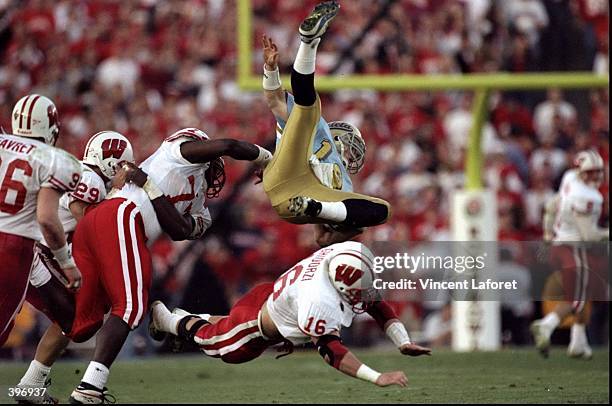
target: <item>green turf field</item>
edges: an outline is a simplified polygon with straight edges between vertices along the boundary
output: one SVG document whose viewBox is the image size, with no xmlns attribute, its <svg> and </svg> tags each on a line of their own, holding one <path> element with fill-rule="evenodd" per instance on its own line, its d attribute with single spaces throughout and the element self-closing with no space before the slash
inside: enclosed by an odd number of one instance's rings
<svg viewBox="0 0 612 406">
<path fill-rule="evenodd" d="M 410 358 L 391 352 L 355 351 L 362 360 L 378 370 L 404 369 L 410 381 L 408 388 L 381 388 L 344 376 L 323 363 L 315 352 L 298 352 L 278 360 L 274 359 L 274 353 L 268 353 L 259 359 L 245 365 L 229 365 L 197 355 L 117 362 L 112 368 L 109 386 L 119 403 L 237 403 L 404 403 L 411 402 L 432 403 L 439 402 L 460 403 L 481 402 L 504 403 L 608 403 L 609 396 L 608 375 L 608 351 L 597 351 L 591 361 L 568 359 L 561 348 L 553 352 L 548 360 L 542 359 L 532 350 L 506 350 L 501 352 L 461 354 L 438 350 L 432 357 Z M 86 362 L 61 362 L 52 371 L 52 394 L 58 396 L 64 402 L 82 375 Z M 8 383 L 17 382 L 27 365 L 0 362 L 0 403 L 7 403 L 6 390 Z"/>
</svg>

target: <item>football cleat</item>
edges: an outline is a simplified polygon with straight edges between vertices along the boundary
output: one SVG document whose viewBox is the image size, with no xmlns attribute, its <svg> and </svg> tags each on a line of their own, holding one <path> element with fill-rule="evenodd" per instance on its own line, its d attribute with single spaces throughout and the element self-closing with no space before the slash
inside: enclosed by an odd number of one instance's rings
<svg viewBox="0 0 612 406">
<path fill-rule="evenodd" d="M 162 341 L 167 337 L 167 333 L 160 328 L 159 323 L 162 314 L 165 312 L 169 313 L 169 311 L 162 301 L 156 300 L 151 306 L 151 310 L 149 323 L 148 328 L 150 337 L 157 341 Z"/>
<path fill-rule="evenodd" d="M 541 355 L 545 358 L 549 357 L 550 345 L 550 334 L 547 334 L 540 320 L 537 320 L 530 324 L 530 331 L 533 336 L 536 347 L 539 351 Z"/>
<path fill-rule="evenodd" d="M 92 385 L 82 381 L 77 388 L 72 393 L 69 399 L 69 404 L 103 404 L 116 403 L 116 398 L 112 395 L 108 394 L 108 390 L 106 387 L 101 390 Z"/>
<path fill-rule="evenodd" d="M 319 38 L 325 33 L 330 22 L 337 14 L 340 7 L 337 1 L 326 1 L 317 5 L 306 19 L 304 19 L 300 26 L 299 31 L 301 39 L 304 43 L 310 43 L 317 38 Z"/>
<path fill-rule="evenodd" d="M 314 217 L 318 216 L 320 214 L 322 207 L 321 203 L 311 198 L 303 196 L 297 196 L 289 199 L 289 205 L 288 209 L 294 216 L 299 217 L 305 216 Z"/>
<path fill-rule="evenodd" d="M 45 382 L 43 387 L 46 389 L 42 396 L 15 396 L 14 399 L 18 404 L 58 404 L 59 400 L 49 395 L 48 389 L 51 385 L 51 380 L 47 379 Z M 32 388 L 32 386 L 26 385 L 18 385 L 18 387 L 24 389 L 28 388 Z"/>
<path fill-rule="evenodd" d="M 591 347 L 587 344 L 574 345 L 570 344 L 567 351 L 567 355 L 572 358 L 590 360 L 593 356 Z"/>
</svg>

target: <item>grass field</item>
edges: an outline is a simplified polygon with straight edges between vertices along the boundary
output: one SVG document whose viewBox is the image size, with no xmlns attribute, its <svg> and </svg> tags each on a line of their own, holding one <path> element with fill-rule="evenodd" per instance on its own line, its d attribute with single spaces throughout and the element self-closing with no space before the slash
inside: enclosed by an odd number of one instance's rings
<svg viewBox="0 0 612 406">
<path fill-rule="evenodd" d="M 275 353 L 269 353 L 250 363 L 241 365 L 230 365 L 198 355 L 153 358 L 136 361 L 120 361 L 113 366 L 108 387 L 120 403 L 389 403 L 483 403 L 609 403 L 609 374 L 608 351 L 597 351 L 591 361 L 568 359 L 561 348 L 552 353 L 550 359 L 542 359 L 533 350 L 508 350 L 492 353 L 470 353 L 466 354 L 438 351 L 431 357 L 410 358 L 391 352 L 369 351 L 355 351 L 362 360 L 378 370 L 405 370 L 410 382 L 407 388 L 381 388 L 347 377 L 325 365 L 315 352 L 298 352 L 278 360 L 274 360 Z M 82 375 L 86 362 L 61 362 L 52 371 L 52 394 L 64 402 Z M 18 381 L 27 364 L 2 362 L 0 366 L 0 403 L 8 402 L 6 395 L 8 385 Z"/>
</svg>

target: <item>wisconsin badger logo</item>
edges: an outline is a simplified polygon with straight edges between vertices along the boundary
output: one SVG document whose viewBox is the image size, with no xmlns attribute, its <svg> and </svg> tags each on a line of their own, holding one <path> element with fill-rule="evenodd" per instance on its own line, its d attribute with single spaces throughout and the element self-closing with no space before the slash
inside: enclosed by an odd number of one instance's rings
<svg viewBox="0 0 612 406">
<path fill-rule="evenodd" d="M 117 139 L 107 139 L 102 142 L 103 159 L 111 158 L 112 157 L 118 159 L 123 155 L 123 153 L 127 147 L 127 143 L 125 140 Z"/>
</svg>

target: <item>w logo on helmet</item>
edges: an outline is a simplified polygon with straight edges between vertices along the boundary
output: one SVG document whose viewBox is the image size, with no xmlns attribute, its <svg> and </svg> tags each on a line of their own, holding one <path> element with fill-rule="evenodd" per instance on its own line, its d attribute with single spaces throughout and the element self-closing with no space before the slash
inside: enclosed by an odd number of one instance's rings
<svg viewBox="0 0 612 406">
<path fill-rule="evenodd" d="M 360 279 L 363 274 L 363 271 L 352 266 L 347 265 L 343 264 L 336 268 L 335 281 L 338 282 L 342 282 L 348 286 L 350 286 Z"/>
<path fill-rule="evenodd" d="M 117 139 L 105 139 L 101 145 L 102 149 L 102 159 L 114 158 L 117 159 L 121 158 L 124 152 L 127 147 L 127 143 L 125 140 Z"/>
</svg>

